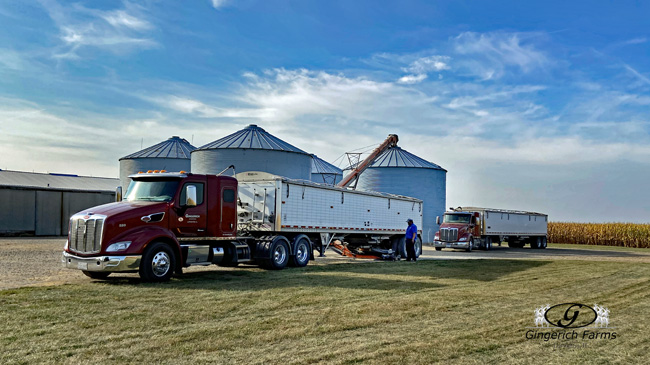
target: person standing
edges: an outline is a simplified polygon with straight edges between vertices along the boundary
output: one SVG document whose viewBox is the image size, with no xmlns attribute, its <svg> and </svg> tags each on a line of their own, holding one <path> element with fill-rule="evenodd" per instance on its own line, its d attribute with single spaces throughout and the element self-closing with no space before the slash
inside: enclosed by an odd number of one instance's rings
<svg viewBox="0 0 650 365">
<path fill-rule="evenodd" d="M 406 261 L 415 261 L 417 260 L 415 252 L 415 241 L 417 238 L 417 226 L 413 222 L 413 220 L 409 218 L 407 221 L 408 225 L 405 236 L 406 252 L 407 256 Z"/>
</svg>

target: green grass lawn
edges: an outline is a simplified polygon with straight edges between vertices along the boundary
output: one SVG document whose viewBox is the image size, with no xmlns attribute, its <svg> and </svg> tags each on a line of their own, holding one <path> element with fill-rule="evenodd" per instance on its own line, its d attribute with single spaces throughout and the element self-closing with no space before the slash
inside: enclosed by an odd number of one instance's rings
<svg viewBox="0 0 650 365">
<path fill-rule="evenodd" d="M 432 260 L 415 263 L 400 262 L 327 264 L 273 272 L 247 268 L 189 273 L 164 284 L 144 284 L 135 279 L 117 278 L 105 282 L 93 281 L 80 285 L 6 290 L 0 292 L 0 349 L 0 363 L 170 363 L 279 363 L 283 364 L 372 362 L 379 363 L 425 364 L 434 362 L 455 363 L 606 363 L 610 362 L 645 363 L 650 352 L 650 315 L 647 309 L 650 298 L 650 265 L 608 262 L 495 260 Z M 614 340 L 579 341 L 589 347 L 555 349 L 552 342 L 525 339 L 526 328 L 534 325 L 534 309 L 543 304 L 557 304 L 565 302 L 598 303 L 611 308 L 610 322 L 619 336 Z"/>
</svg>

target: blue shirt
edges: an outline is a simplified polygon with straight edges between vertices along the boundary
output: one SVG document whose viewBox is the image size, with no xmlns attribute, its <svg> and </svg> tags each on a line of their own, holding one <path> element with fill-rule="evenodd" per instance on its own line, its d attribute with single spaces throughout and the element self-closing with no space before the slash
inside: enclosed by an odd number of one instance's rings
<svg viewBox="0 0 650 365">
<path fill-rule="evenodd" d="M 406 230 L 406 236 L 405 234 L 406 239 L 412 239 L 416 237 L 417 233 L 417 227 L 415 224 L 411 224 Z"/>
</svg>

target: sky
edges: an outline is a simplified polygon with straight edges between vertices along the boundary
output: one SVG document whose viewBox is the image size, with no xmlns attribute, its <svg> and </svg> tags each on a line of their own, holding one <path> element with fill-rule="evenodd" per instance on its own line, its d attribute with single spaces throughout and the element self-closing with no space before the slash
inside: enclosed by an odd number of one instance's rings
<svg viewBox="0 0 650 365">
<path fill-rule="evenodd" d="M 649 222 L 650 214 L 650 124 L 650 3 L 638 1 L 373 1 L 251 0 L 118 1 L 4 0 L 0 2 L 0 169 L 118 177 L 119 158 L 177 135 L 199 147 L 255 123 L 282 140 L 331 162 L 349 151 L 382 142 L 389 134 L 398 134 L 402 148 L 447 169 L 447 206 L 469 205 L 535 211 L 549 214 L 549 220 L 587 222 Z"/>
</svg>

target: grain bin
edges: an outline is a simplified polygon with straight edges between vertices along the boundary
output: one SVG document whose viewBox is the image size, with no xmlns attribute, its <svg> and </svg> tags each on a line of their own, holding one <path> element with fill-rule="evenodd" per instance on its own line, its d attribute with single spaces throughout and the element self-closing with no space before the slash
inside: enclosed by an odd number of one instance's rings
<svg viewBox="0 0 650 365">
<path fill-rule="evenodd" d="M 173 136 L 167 140 L 124 157 L 120 158 L 120 182 L 125 193 L 130 183 L 129 175 L 138 173 L 140 171 L 156 170 L 179 171 L 183 170 L 190 171 L 190 152 L 197 149 L 186 140 L 177 136 Z"/>
<path fill-rule="evenodd" d="M 435 233 L 438 229 L 436 222 L 436 216 L 440 216 L 444 213 L 446 205 L 446 170 L 439 166 L 423 159 L 395 146 L 386 150 L 361 174 L 356 189 L 363 190 L 385 192 L 418 198 L 423 200 L 423 219 L 422 238 L 424 243 L 433 242 Z"/>
<path fill-rule="evenodd" d="M 332 185 L 336 185 L 342 178 L 343 171 L 335 166 L 321 159 L 315 155 L 312 155 L 312 160 L 311 181 L 318 183 L 322 183 Z"/>
<path fill-rule="evenodd" d="M 200 147 L 191 153 L 191 172 L 201 174 L 218 174 L 229 166 L 234 165 L 237 173 L 249 171 L 261 171 L 294 179 L 310 180 L 311 174 L 312 159 L 311 155 L 272 135 L 256 125 L 251 124 L 242 130 Z"/>
</svg>

